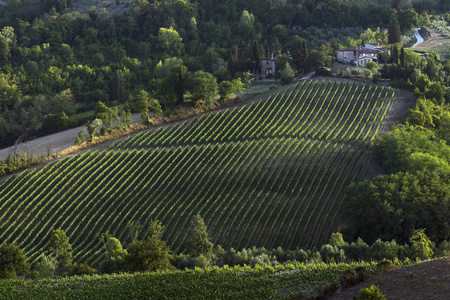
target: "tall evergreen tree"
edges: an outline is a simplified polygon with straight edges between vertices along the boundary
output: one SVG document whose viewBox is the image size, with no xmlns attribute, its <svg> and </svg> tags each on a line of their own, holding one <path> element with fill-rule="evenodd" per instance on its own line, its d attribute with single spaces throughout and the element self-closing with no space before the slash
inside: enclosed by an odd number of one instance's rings
<svg viewBox="0 0 450 300">
<path fill-rule="evenodd" d="M 392 52 L 392 61 L 393 63 L 398 64 L 399 62 L 399 58 L 398 49 L 397 45 L 393 45 Z"/>
<path fill-rule="evenodd" d="M 186 66 L 178 64 L 173 67 L 172 66 L 171 74 L 169 78 L 173 85 L 174 91 L 176 95 L 177 102 L 181 104 L 184 100 L 184 95 L 186 80 L 188 75 L 188 71 Z"/>
<path fill-rule="evenodd" d="M 232 76 L 238 71 L 239 65 L 239 61 L 238 50 L 237 46 L 233 46 L 232 48 L 230 57 L 228 63 L 228 69 Z"/>
<path fill-rule="evenodd" d="M 123 74 L 119 71 L 115 72 L 115 76 L 111 86 L 110 96 L 110 100 L 113 101 L 117 101 L 123 103 L 127 102 L 126 101 L 125 86 L 125 82 Z"/>
<path fill-rule="evenodd" d="M 406 62 L 405 61 L 405 54 L 404 47 L 401 47 L 400 59 L 400 63 L 402 67 L 405 67 Z"/>
<path fill-rule="evenodd" d="M 261 52 L 259 44 L 257 41 L 254 41 L 252 48 L 252 55 L 253 69 L 253 73 L 258 73 L 259 75 L 261 68 Z"/>
<path fill-rule="evenodd" d="M 276 37 L 272 47 L 272 53 L 275 55 L 273 56 L 277 56 L 281 54 L 281 46 L 279 41 Z"/>
<path fill-rule="evenodd" d="M 294 64 L 297 69 L 305 71 L 307 69 L 308 53 L 308 48 L 306 42 L 303 38 L 297 38 L 297 48 L 294 54 Z"/>
<path fill-rule="evenodd" d="M 395 18 L 392 18 L 390 23 L 389 25 L 388 34 L 388 38 L 389 44 L 393 44 L 401 42 L 401 35 L 400 28 L 397 17 L 393 17 Z"/>
<path fill-rule="evenodd" d="M 213 244 L 209 241 L 209 237 L 207 231 L 207 227 L 202 217 L 197 214 L 192 219 L 189 233 L 188 248 L 188 253 L 195 257 L 202 255 L 206 257 L 210 256 L 212 253 Z"/>
<path fill-rule="evenodd" d="M 270 50 L 269 46 L 267 42 L 267 40 L 266 40 L 263 45 L 264 57 L 266 58 L 270 57 Z"/>
</svg>

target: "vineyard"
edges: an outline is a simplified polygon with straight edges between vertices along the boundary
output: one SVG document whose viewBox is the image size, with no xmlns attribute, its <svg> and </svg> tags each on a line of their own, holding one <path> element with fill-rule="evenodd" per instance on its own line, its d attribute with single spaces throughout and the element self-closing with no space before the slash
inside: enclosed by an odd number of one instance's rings
<svg viewBox="0 0 450 300">
<path fill-rule="evenodd" d="M 57 279 L 30 280 L 1 280 L 0 285 L 0 299 L 134 299 L 288 299 L 292 296 L 310 295 L 325 283 L 339 284 L 339 276 L 345 271 L 362 267 L 369 271 L 373 271 L 377 268 L 375 263 L 362 263 L 349 264 L 339 263 L 310 265 L 298 264 L 282 265 L 251 268 L 237 266 L 233 268 L 226 267 L 222 268 L 217 267 L 187 271 L 148 273 L 138 273 L 132 274 L 74 277 L 69 277 Z M 408 265 L 409 263 L 397 264 L 400 265 Z"/>
<path fill-rule="evenodd" d="M 143 133 L 112 145 L 110 150 L 89 152 L 46 165 L 43 169 L 24 172 L 7 179 L 0 187 L 0 240 L 11 242 L 16 241 L 33 261 L 48 246 L 50 230 L 58 228 L 65 229 L 74 248 L 74 261 L 96 265 L 102 260 L 102 245 L 96 234 L 108 231 L 123 242 L 127 242 L 129 233 L 126 225 L 130 221 L 139 222 L 142 226 L 138 238 L 146 237 L 148 223 L 153 219 L 159 219 L 165 226 L 163 237 L 176 253 L 184 249 L 190 221 L 193 215 L 200 214 L 206 222 L 213 242 L 227 248 L 257 247 L 293 249 L 297 247 L 312 248 L 325 242 L 336 227 L 343 189 L 350 183 L 374 175 L 365 163 L 367 147 L 376 135 L 393 100 L 394 92 L 390 88 L 354 83 L 305 81 L 264 101 L 204 116 L 169 127 Z"/>
</svg>

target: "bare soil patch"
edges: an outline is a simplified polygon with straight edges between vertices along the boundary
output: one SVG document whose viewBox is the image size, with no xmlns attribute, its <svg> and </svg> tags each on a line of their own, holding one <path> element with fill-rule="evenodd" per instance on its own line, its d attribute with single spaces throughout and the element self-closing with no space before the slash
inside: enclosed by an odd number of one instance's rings
<svg viewBox="0 0 450 300">
<path fill-rule="evenodd" d="M 358 294 L 360 289 L 369 287 L 371 285 L 375 285 L 379 286 L 382 293 L 390 300 L 398 300 L 402 299 L 417 300 L 429 299 L 442 300 L 446 300 L 450 299 L 450 256 L 429 261 L 422 262 L 412 266 L 395 270 L 381 276 L 341 291 L 327 299 L 332 300 L 351 299 Z"/>
</svg>

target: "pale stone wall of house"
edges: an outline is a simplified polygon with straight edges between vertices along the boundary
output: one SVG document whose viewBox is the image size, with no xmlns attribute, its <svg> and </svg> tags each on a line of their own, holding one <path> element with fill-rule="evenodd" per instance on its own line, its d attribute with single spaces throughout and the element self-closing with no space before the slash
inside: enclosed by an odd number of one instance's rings
<svg viewBox="0 0 450 300">
<path fill-rule="evenodd" d="M 347 61 L 356 59 L 358 57 L 355 57 L 354 52 L 355 51 L 338 51 L 337 56 L 338 61 Z"/>
<path fill-rule="evenodd" d="M 275 60 L 267 59 L 263 59 L 261 62 L 261 71 L 263 75 L 274 74 L 275 72 Z"/>
</svg>

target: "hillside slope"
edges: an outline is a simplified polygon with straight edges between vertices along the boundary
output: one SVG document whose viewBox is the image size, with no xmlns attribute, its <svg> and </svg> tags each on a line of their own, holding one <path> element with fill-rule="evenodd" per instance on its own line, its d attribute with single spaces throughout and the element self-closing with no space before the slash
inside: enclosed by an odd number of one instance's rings
<svg viewBox="0 0 450 300">
<path fill-rule="evenodd" d="M 423 262 L 396 270 L 384 275 L 379 278 L 375 278 L 341 292 L 328 299 L 330 300 L 353 299 L 360 289 L 368 287 L 371 285 L 378 285 L 387 299 L 397 299 L 420 300 L 426 299 L 445 300 L 449 300 L 450 290 L 450 257 L 446 257 Z"/>
<path fill-rule="evenodd" d="M 148 229 L 145 225 L 153 219 L 159 219 L 166 227 L 163 237 L 176 252 L 183 251 L 190 220 L 194 214 L 201 214 L 208 226 L 213 242 L 226 248 L 259 247 L 292 249 L 297 247 L 312 248 L 324 242 L 338 225 L 337 218 L 343 189 L 352 181 L 376 175 L 368 159 L 368 144 L 385 125 L 383 120 L 392 121 L 390 115 L 399 104 L 391 89 L 356 83 L 308 81 L 273 98 L 246 106 L 209 115 L 173 126 L 139 135 L 114 146 L 114 151 L 91 152 L 64 159 L 43 168 L 9 178 L 0 187 L 0 205 L 1 239 L 20 244 L 34 260 L 46 247 L 51 230 L 57 228 L 65 229 L 74 247 L 74 259 L 80 262 L 100 263 L 102 248 L 96 235 L 107 230 L 125 243 L 128 237 L 127 221 L 140 222 L 143 226 L 138 237 L 145 237 Z"/>
</svg>

